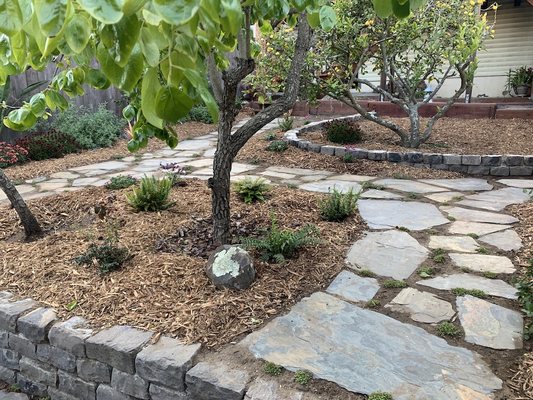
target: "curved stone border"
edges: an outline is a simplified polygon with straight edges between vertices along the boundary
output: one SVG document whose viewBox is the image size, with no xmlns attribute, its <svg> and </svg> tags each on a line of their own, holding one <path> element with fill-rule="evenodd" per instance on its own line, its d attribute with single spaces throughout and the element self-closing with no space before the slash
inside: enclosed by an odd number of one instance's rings
<svg viewBox="0 0 533 400">
<path fill-rule="evenodd" d="M 322 145 L 299 138 L 299 134 L 320 130 L 324 124 L 335 119 L 329 119 L 310 123 L 302 127 L 287 131 L 284 136 L 285 140 L 290 144 L 303 150 L 342 157 L 346 154 L 351 154 L 354 159 L 366 159 L 376 161 L 388 161 L 404 165 L 421 166 L 426 166 L 433 169 L 446 170 L 474 175 L 513 176 L 533 176 L 533 155 L 471 155 L 427 153 L 413 151 L 405 152 L 378 150 L 371 150 L 341 146 Z M 362 118 L 358 115 L 335 118 L 356 121 Z"/>
</svg>

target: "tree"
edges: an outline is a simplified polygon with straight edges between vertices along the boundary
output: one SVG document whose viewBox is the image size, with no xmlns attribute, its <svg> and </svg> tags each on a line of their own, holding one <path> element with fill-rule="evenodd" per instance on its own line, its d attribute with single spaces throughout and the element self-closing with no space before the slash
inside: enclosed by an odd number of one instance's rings
<svg viewBox="0 0 533 400">
<path fill-rule="evenodd" d="M 256 131 L 291 107 L 296 97 L 302 64 L 298 58 L 307 51 L 310 28 L 332 28 L 335 22 L 335 14 L 326 0 L 69 0 L 0 0 L 0 85 L 7 75 L 22 73 L 27 68 L 41 69 L 55 61 L 61 70 L 45 89 L 4 118 L 5 125 L 14 130 L 27 130 L 40 118 L 57 109 L 62 110 L 69 106 L 65 95 L 72 97 L 83 94 L 83 83 L 102 90 L 113 85 L 126 92 L 132 101 L 123 111 L 124 116 L 133 123 L 131 139 L 127 146 L 132 152 L 145 146 L 151 137 L 162 139 L 172 147 L 177 146 L 177 136 L 172 126 L 188 113 L 194 104 L 204 102 L 216 121 L 220 110 L 219 139 L 214 165 L 214 175 L 210 183 L 213 193 L 214 234 L 217 241 L 226 243 L 229 232 L 229 177 L 232 161 L 238 151 Z M 261 25 L 276 21 L 285 21 L 293 26 L 298 25 L 298 43 L 287 80 L 287 95 L 264 112 L 257 115 L 232 135 L 231 130 L 235 116 L 236 87 L 242 79 L 253 71 L 255 65 L 250 28 L 255 23 Z M 409 5 L 405 0 L 375 0 L 399 7 L 400 2 Z M 227 54 L 236 51 L 240 54 L 231 66 Z M 208 74 L 215 96 L 209 89 Z"/>
</svg>

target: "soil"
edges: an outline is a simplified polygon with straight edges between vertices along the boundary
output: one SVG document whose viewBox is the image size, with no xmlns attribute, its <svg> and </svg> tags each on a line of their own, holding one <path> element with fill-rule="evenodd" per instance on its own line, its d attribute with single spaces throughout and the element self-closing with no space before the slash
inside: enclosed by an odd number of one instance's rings
<svg viewBox="0 0 533 400">
<path fill-rule="evenodd" d="M 240 150 L 237 157 L 238 161 L 265 166 L 280 166 L 331 171 L 340 174 L 351 174 L 410 179 L 452 178 L 463 177 L 460 173 L 430 169 L 425 166 L 417 167 L 402 165 L 383 161 L 355 160 L 351 163 L 344 162 L 342 158 L 306 151 L 290 146 L 283 152 L 274 152 L 265 150 L 269 142 L 265 140 L 266 135 L 256 135 Z M 278 139 L 283 139 L 283 131 L 273 131 Z M 297 121 L 302 124 L 303 119 Z"/>
<path fill-rule="evenodd" d="M 416 150 L 429 153 L 482 154 L 506 154 L 529 155 L 533 154 L 533 124 L 531 120 L 521 119 L 473 119 L 441 118 L 435 125 L 430 139 Z M 370 121 L 363 120 L 359 123 L 362 131 L 363 137 L 362 141 L 353 144 L 357 147 L 374 150 L 413 151 L 400 145 L 399 136 L 390 130 Z M 315 143 L 336 145 L 335 143 L 329 142 L 323 131 L 304 133 L 301 137 Z M 407 130 L 410 124 L 408 118 L 390 118 L 390 120 Z M 422 127 L 427 123 L 428 119 L 421 119 Z"/>
<path fill-rule="evenodd" d="M 0 271 L 0 286 L 21 296 L 28 296 L 57 309 L 61 318 L 77 315 L 87 318 L 95 327 L 127 324 L 177 337 L 187 342 L 199 342 L 211 348 L 229 342 L 260 327 L 271 318 L 286 310 L 304 296 L 326 287 L 341 269 L 347 249 L 361 234 L 365 227 L 357 214 L 341 224 L 321 221 L 318 202 L 326 195 L 310 193 L 282 187 L 274 187 L 265 203 L 246 205 L 237 198 L 231 198 L 235 226 L 248 227 L 243 231 L 253 237 L 262 234 L 261 228 L 269 228 L 273 212 L 281 228 L 298 229 L 309 223 L 317 225 L 321 233 L 321 243 L 301 251 L 296 259 L 292 259 L 283 264 L 268 264 L 261 261 L 259 255 L 252 252 L 258 277 L 250 289 L 243 291 L 217 290 L 208 280 L 204 271 L 205 257 L 188 255 L 179 249 L 178 233 L 210 217 L 210 191 L 204 182 L 192 180 L 185 186 L 172 189 L 171 199 L 176 204 L 167 210 L 157 213 L 135 213 L 126 203 L 124 193 L 129 190 L 111 191 L 104 188 L 91 188 L 30 201 L 29 205 L 48 232 L 45 237 L 27 244 L 11 239 L 21 230 L 14 211 L 5 209 L 0 214 L 0 257 L 4 266 Z M 132 256 L 119 271 L 102 276 L 96 267 L 83 267 L 75 264 L 73 258 L 84 253 L 91 243 L 100 243 L 113 232 L 118 233 L 120 246 L 126 247 Z M 178 244 L 174 249 L 159 250 L 161 243 Z M 95 205 L 107 217 L 100 219 L 94 212 Z M 72 311 L 67 310 L 67 304 L 74 301 L 78 304 Z"/>
</svg>

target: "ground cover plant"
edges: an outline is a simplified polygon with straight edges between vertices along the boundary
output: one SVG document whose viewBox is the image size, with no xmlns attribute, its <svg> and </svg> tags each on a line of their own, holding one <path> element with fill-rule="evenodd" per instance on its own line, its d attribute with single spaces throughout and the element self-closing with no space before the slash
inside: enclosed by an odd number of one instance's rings
<svg viewBox="0 0 533 400">
<path fill-rule="evenodd" d="M 105 186 L 107 189 L 114 190 L 119 190 L 127 188 L 136 184 L 138 180 L 135 178 L 129 175 L 119 175 L 113 177 L 107 182 Z"/>
<path fill-rule="evenodd" d="M 358 143 L 362 138 L 362 132 L 360 127 L 357 122 L 340 119 L 331 121 L 325 124 L 325 128 L 326 136 L 329 141 L 333 143 L 340 144 L 351 144 Z"/>
<path fill-rule="evenodd" d="M 25 148 L 18 145 L 15 145 L 4 142 L 0 142 L 0 168 L 5 168 L 24 162 L 27 158 L 28 152 Z"/>
<path fill-rule="evenodd" d="M 169 179 L 168 177 L 158 178 L 151 176 L 150 177 L 144 176 L 139 183 L 139 187 L 133 188 L 131 192 L 126 194 L 127 201 L 136 211 L 148 211 L 152 212 L 166 210 L 174 204 L 168 200 L 169 195 L 174 183 L 173 179 Z"/>
<path fill-rule="evenodd" d="M 235 191 L 247 205 L 258 201 L 264 201 L 266 195 L 269 191 L 270 187 L 263 178 L 252 178 L 246 177 L 246 178 L 235 183 L 234 186 Z"/>
<path fill-rule="evenodd" d="M 334 187 L 329 193 L 325 200 L 320 203 L 321 215 L 324 220 L 335 222 L 341 222 L 353 214 L 357 207 L 357 202 L 359 199 L 361 192 L 355 192 L 352 188 L 344 193 Z"/>
</svg>

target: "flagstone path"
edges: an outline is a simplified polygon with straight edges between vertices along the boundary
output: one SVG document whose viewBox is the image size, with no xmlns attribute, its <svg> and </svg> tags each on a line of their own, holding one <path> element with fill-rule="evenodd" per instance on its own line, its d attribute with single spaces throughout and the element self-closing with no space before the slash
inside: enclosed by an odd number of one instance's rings
<svg viewBox="0 0 533 400">
<path fill-rule="evenodd" d="M 258 358 L 278 364 L 292 371 L 307 370 L 315 377 L 331 381 L 353 392 L 367 394 L 377 391 L 391 392 L 396 400 L 418 399 L 449 400 L 464 399 L 479 400 L 492 399 L 503 384 L 475 348 L 517 349 L 522 347 L 523 320 L 520 313 L 498 304 L 499 300 L 516 301 L 516 291 L 506 280 L 516 269 L 508 252 L 520 249 L 522 244 L 514 229 L 517 219 L 501 211 L 508 205 L 528 201 L 530 196 L 523 191 L 533 187 L 532 179 L 504 179 L 489 182 L 478 178 L 408 180 L 337 174 L 326 171 L 235 163 L 232 172 L 232 180 L 239 180 L 247 176 L 262 177 L 275 184 L 288 185 L 313 192 L 329 192 L 329 188 L 363 190 L 358 209 L 370 230 L 348 250 L 344 269 L 326 291 L 315 293 L 296 304 L 287 315 L 278 317 L 239 343 Z M 212 160 L 216 145 L 216 132 L 194 139 L 181 142 L 176 149 L 164 149 L 151 153 L 79 167 L 26 181 L 17 187 L 23 197 L 29 199 L 94 186 L 103 186 L 113 176 L 126 174 L 138 177 L 163 173 L 160 164 L 177 163 L 189 169 L 185 178 L 207 179 L 211 176 Z M 464 341 L 476 345 L 474 349 L 451 345 L 423 327 L 456 318 L 464 331 Z M 453 272 L 418 279 L 417 269 L 430 259 L 436 248 L 451 260 Z M 410 287 L 398 289 L 395 297 L 380 309 L 372 310 L 365 307 L 367 302 L 379 295 L 384 279 L 405 279 Z M 483 290 L 488 296 L 485 300 L 466 295 L 450 297 L 450 291 L 455 288 Z M 256 381 L 250 384 L 252 393 L 271 392 L 277 388 L 272 382 Z M 392 315 L 405 315 L 404 322 L 384 314 L 385 310 L 395 311 Z M 362 269 L 374 272 L 375 278 L 356 275 Z M 489 279 L 483 273 L 496 273 L 500 279 Z M 267 397 L 248 395 L 250 399 L 267 400 Z M 272 123 L 262 131 L 277 127 Z"/>
</svg>

